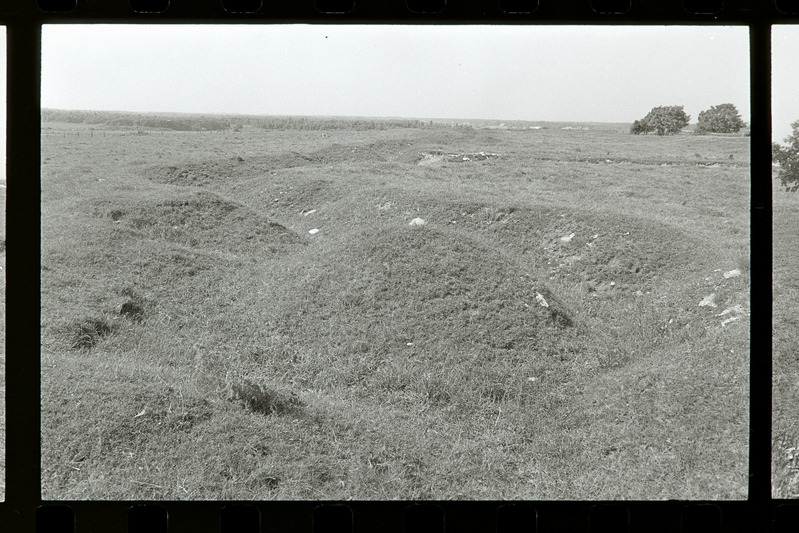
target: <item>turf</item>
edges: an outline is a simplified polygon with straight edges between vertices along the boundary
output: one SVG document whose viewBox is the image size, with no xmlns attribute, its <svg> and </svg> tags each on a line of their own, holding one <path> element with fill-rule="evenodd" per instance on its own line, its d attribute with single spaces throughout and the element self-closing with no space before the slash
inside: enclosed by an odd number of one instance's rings
<svg viewBox="0 0 799 533">
<path fill-rule="evenodd" d="M 241 132 L 96 131 L 90 136 L 70 125 L 49 123 L 43 141 L 42 298 L 42 488 L 45 499 L 670 499 L 746 498 L 748 430 L 748 138 L 630 136 L 615 130 L 473 130 L 443 127 L 357 131 L 245 130 Z M 697 305 L 712 293 L 715 307 Z"/>
<path fill-rule="evenodd" d="M 799 254 L 799 240 L 797 236 L 797 216 L 799 212 L 799 197 L 794 193 L 785 192 L 779 185 L 779 181 L 775 179 L 773 197 L 773 306 L 772 348 L 773 352 L 772 455 L 772 497 L 777 498 L 799 498 L 799 424 L 795 407 L 799 401 L 799 374 L 796 347 L 799 342 L 797 331 L 796 301 L 799 296 L 799 278 L 794 270 L 794 263 Z"/>
</svg>

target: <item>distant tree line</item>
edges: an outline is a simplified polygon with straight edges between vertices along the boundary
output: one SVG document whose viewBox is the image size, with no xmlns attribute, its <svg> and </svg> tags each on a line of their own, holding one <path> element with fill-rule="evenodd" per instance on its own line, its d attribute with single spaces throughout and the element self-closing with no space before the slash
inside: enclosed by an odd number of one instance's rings
<svg viewBox="0 0 799 533">
<path fill-rule="evenodd" d="M 638 135 L 652 133 L 659 135 L 668 135 L 677 134 L 688 125 L 690 118 L 684 111 L 683 106 L 659 106 L 652 109 L 644 118 L 634 121 L 630 128 L 630 133 Z M 746 126 L 734 104 L 724 103 L 701 112 L 698 117 L 698 123 L 695 133 L 699 134 L 718 133 L 736 133 Z"/>
<path fill-rule="evenodd" d="M 410 119 L 374 119 L 342 117 L 338 118 L 330 117 L 281 116 L 277 117 L 253 117 L 248 121 L 250 125 L 264 129 L 287 130 L 383 130 L 393 128 L 419 128 L 429 125 L 425 121 Z"/>
<path fill-rule="evenodd" d="M 230 122 L 222 119 L 199 116 L 163 115 L 94 111 L 78 111 L 42 109 L 42 122 L 58 122 L 138 128 L 157 128 L 182 131 L 224 130 L 230 128 Z"/>
<path fill-rule="evenodd" d="M 379 119 L 336 117 L 272 116 L 215 116 L 168 114 L 149 114 L 95 111 L 81 111 L 42 109 L 42 122 L 59 122 L 137 128 L 153 128 L 180 131 L 205 131 L 224 130 L 241 131 L 245 126 L 274 130 L 383 130 L 391 128 L 416 128 L 432 126 L 432 122 L 410 119 Z"/>
</svg>

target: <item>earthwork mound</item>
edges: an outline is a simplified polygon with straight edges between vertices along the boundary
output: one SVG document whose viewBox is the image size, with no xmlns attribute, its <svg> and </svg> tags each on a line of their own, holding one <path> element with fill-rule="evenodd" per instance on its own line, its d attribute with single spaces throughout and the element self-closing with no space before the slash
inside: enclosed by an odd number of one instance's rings
<svg viewBox="0 0 799 533">
<path fill-rule="evenodd" d="M 256 247 L 263 249 L 276 249 L 301 242 L 295 233 L 242 205 L 225 200 L 213 194 L 201 191 L 174 195 L 158 199 L 152 198 L 104 200 L 94 204 L 94 215 L 109 218 L 120 227 L 132 230 L 148 238 L 166 240 L 187 246 L 235 252 L 248 251 Z"/>
<path fill-rule="evenodd" d="M 571 313 L 536 275 L 479 242 L 423 226 L 383 227 L 370 228 L 353 234 L 347 241 L 325 249 L 306 250 L 297 258 L 304 263 L 301 269 L 274 269 L 288 275 L 267 284 L 272 292 L 264 297 L 280 312 L 273 327 L 286 337 L 294 337 L 309 349 L 337 353 L 343 356 L 353 351 L 378 353 L 405 352 L 412 345 L 430 355 L 443 352 L 456 357 L 458 353 L 479 353 L 489 359 L 495 351 L 512 350 L 532 356 L 550 353 L 576 335 Z M 549 305 L 543 306 L 536 298 L 537 293 L 543 295 Z"/>
</svg>

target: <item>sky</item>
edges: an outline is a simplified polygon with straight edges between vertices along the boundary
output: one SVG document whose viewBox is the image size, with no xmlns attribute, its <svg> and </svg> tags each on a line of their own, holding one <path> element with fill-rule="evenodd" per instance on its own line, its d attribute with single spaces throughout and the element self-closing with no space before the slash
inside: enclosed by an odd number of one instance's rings
<svg viewBox="0 0 799 533">
<path fill-rule="evenodd" d="M 451 26 L 299 25 L 220 26 L 50 25 L 43 27 L 42 108 L 244 114 L 381 116 L 549 121 L 633 122 L 657 105 L 683 105 L 694 123 L 700 111 L 722 103 L 734 103 L 745 121 L 749 121 L 749 86 L 748 31 L 746 27 Z"/>
<path fill-rule="evenodd" d="M 772 26 L 772 121 L 773 141 L 782 143 L 786 137 L 792 133 L 791 123 L 799 120 L 799 55 L 799 25 L 789 26 Z"/>
<path fill-rule="evenodd" d="M 0 166 L 0 180 L 6 180 L 6 87 L 6 26 L 0 26 L 0 50 L 2 50 L 2 54 L 0 54 L 0 88 L 0 162 L 3 162 Z"/>
<path fill-rule="evenodd" d="M 6 127 L 6 39 L 6 30 L 5 26 L 0 26 L 0 50 L 3 52 L 0 55 L 0 163 L 0 180 L 5 180 L 6 176 L 6 137 L 5 133 Z"/>
</svg>

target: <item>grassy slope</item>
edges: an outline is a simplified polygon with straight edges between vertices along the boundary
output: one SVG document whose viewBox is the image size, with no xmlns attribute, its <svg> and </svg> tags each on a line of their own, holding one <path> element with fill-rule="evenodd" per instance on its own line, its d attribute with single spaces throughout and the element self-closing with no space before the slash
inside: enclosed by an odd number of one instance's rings
<svg viewBox="0 0 799 533">
<path fill-rule="evenodd" d="M 796 415 L 796 406 L 799 402 L 799 368 L 796 348 L 799 343 L 797 332 L 796 302 L 799 295 L 799 281 L 796 274 L 795 261 L 799 254 L 799 241 L 797 234 L 799 215 L 799 197 L 780 188 L 779 183 L 775 180 L 773 200 L 774 207 L 773 216 L 773 364 L 772 480 L 772 493 L 775 498 L 799 498 L 799 422 Z"/>
<path fill-rule="evenodd" d="M 45 137 L 43 175 L 42 370 L 43 494 L 52 498 L 743 498 L 747 487 L 748 317 L 722 328 L 717 313 L 737 303 L 748 309 L 748 274 L 726 280 L 721 273 L 746 264 L 748 241 L 748 142 L 738 138 L 661 138 L 576 132 L 396 132 L 212 134 Z M 243 409 L 234 392 L 250 382 L 270 390 L 271 414 Z M 466 153 L 472 161 L 416 165 L 421 153 Z M 106 325 L 79 349 L 83 323 Z M 715 291 L 718 309 L 697 308 L 698 301 Z M 124 303 L 136 304 L 137 314 L 118 313 Z M 426 227 L 407 226 L 416 215 L 428 220 Z M 539 306 L 535 293 L 543 294 L 551 307 Z M 477 161 L 480 151 L 503 155 Z"/>
</svg>

